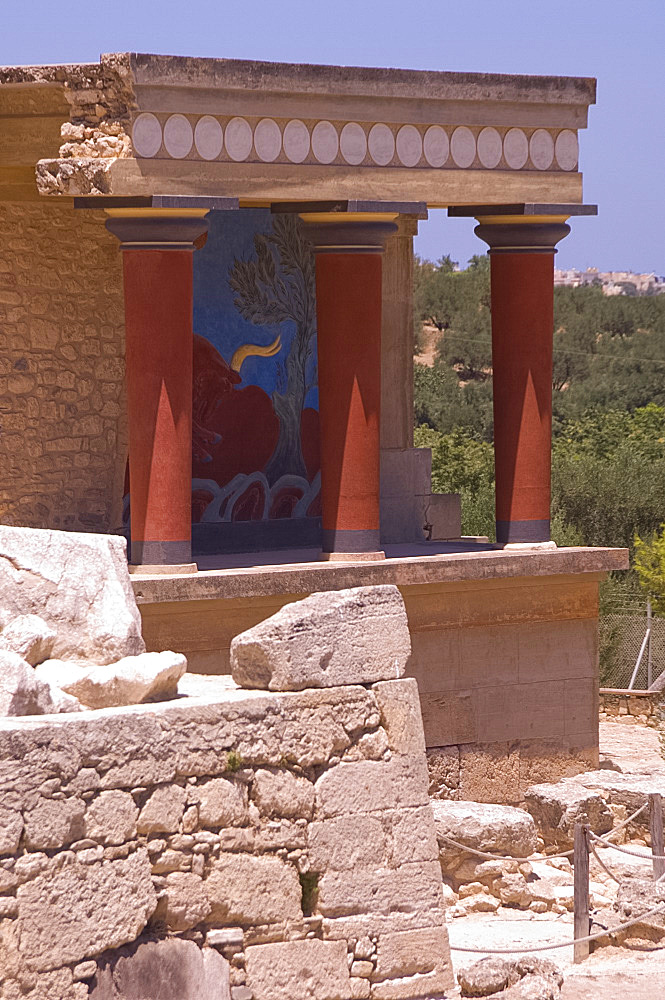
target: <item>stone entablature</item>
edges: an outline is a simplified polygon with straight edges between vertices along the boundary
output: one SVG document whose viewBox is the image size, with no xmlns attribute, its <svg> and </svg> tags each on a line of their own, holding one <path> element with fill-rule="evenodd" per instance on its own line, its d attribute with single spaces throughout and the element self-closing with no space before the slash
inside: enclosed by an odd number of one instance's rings
<svg viewBox="0 0 665 1000">
<path fill-rule="evenodd" d="M 24 121 L 16 136 L 18 161 L 1 182 L 27 193 L 27 178 L 15 168 L 37 169 L 37 191 L 41 194 L 137 196 L 173 194 L 237 197 L 243 202 L 324 200 L 334 198 L 375 198 L 379 182 L 383 200 L 425 202 L 432 206 L 513 201 L 581 203 L 582 187 L 578 164 L 578 129 L 586 127 L 588 108 L 595 100 L 595 83 L 592 79 L 433 72 L 355 67 L 317 66 L 133 54 L 102 55 L 99 66 L 0 68 L 0 109 Z M 59 143 L 54 129 L 58 110 L 63 109 Z M 8 125 L 10 148 L 15 124 Z M 26 88 L 32 87 L 32 101 L 26 101 Z"/>
<path fill-rule="evenodd" d="M 434 823 L 427 795 L 427 773 L 416 683 L 410 679 L 288 693 L 247 692 L 216 680 L 189 688 L 190 698 L 149 706 L 0 722 L 0 772 L 5 775 L 0 802 L 0 981 L 5 991 L 28 984 L 36 997 L 82 1000 L 93 983 L 92 997 L 106 998 L 105 978 L 123 946 L 149 939 L 188 938 L 206 958 L 214 948 L 227 959 L 218 966 L 214 996 L 239 1000 L 304 1000 L 308 996 L 388 1000 L 442 996 L 453 986 Z"/>
</svg>

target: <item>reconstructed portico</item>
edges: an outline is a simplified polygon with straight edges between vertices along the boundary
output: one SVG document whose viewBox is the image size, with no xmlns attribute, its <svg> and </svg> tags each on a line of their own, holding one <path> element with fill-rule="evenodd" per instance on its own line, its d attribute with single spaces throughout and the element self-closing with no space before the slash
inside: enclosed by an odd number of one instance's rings
<svg viewBox="0 0 665 1000">
<path fill-rule="evenodd" d="M 624 552 L 556 549 L 549 540 L 553 257 L 575 217 L 596 212 L 584 203 L 576 137 L 596 96 L 594 80 L 306 66 L 124 54 L 103 56 L 98 65 L 0 69 L 0 114 L 7 139 L 0 156 L 0 301 L 11 342 L 7 387 L 10 434 L 3 519 L 18 523 L 125 531 L 148 644 L 183 649 L 196 671 L 224 672 L 229 638 L 300 593 L 370 582 L 397 582 L 406 597 L 414 648 L 410 670 L 420 683 L 428 745 L 458 754 L 478 746 L 499 771 L 520 747 L 531 762 L 505 796 L 517 801 L 521 785 L 557 770 L 592 764 L 596 748 L 596 592 L 603 573 L 626 565 Z M 412 447 L 412 238 L 433 207 L 474 219 L 491 255 L 497 546 L 460 539 L 459 498 L 431 493 L 429 452 Z M 61 241 L 63 286 L 57 291 L 47 256 Z M 543 703 L 550 713 L 537 724 L 532 706 Z"/>
</svg>

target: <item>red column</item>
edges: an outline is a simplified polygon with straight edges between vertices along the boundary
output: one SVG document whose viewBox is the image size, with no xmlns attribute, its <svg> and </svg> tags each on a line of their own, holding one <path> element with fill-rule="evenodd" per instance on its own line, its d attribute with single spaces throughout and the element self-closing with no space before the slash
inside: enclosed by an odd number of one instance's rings
<svg viewBox="0 0 665 1000">
<path fill-rule="evenodd" d="M 317 320 L 321 449 L 322 540 L 323 557 L 333 559 L 381 558 L 379 513 L 380 483 L 381 316 L 382 258 L 384 239 L 398 228 L 391 222 L 346 222 L 320 223 L 310 231 L 317 252 L 316 269 Z"/>
<path fill-rule="evenodd" d="M 204 219 L 152 218 L 111 219 L 106 226 L 122 240 L 125 306 L 126 373 L 129 445 L 131 536 L 131 564 L 145 571 L 149 568 L 186 571 L 197 568 L 191 562 L 192 325 L 193 295 L 192 253 L 195 241 L 208 228 Z"/>
<path fill-rule="evenodd" d="M 548 542 L 550 537 L 553 299 L 553 258 L 556 242 L 569 233 L 569 227 L 561 223 L 502 223 L 498 220 L 493 224 L 480 224 L 475 232 L 490 244 L 495 471 L 496 495 L 496 533 L 498 542 L 526 544 Z"/>
</svg>

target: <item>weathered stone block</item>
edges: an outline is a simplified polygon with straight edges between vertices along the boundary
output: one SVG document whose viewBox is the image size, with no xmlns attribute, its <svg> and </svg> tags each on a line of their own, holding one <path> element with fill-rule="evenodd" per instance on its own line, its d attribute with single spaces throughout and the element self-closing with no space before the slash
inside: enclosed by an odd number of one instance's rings
<svg viewBox="0 0 665 1000">
<path fill-rule="evenodd" d="M 23 828 L 23 817 L 19 811 L 0 805 L 0 854 L 14 854 L 18 849 Z"/>
<path fill-rule="evenodd" d="M 316 783 L 317 806 L 322 816 L 327 817 L 343 814 L 365 813 L 399 807 L 427 805 L 427 767 L 424 755 L 415 754 L 410 756 L 399 757 L 395 756 L 388 761 L 364 761 L 352 763 L 343 763 L 326 771 Z"/>
<path fill-rule="evenodd" d="M 245 823 L 248 818 L 248 794 L 246 786 L 238 782 L 223 778 L 215 778 L 197 785 L 190 793 L 190 800 L 195 799 L 199 804 L 199 824 L 204 827 L 228 827 Z"/>
<path fill-rule="evenodd" d="M 118 845 L 135 837 L 137 832 L 137 820 L 139 812 L 133 798 L 129 793 L 117 790 L 109 790 L 102 792 L 89 803 L 85 815 L 85 836 L 104 844 Z"/>
<path fill-rule="evenodd" d="M 209 923 L 235 923 L 244 926 L 255 924 L 266 924 L 302 918 L 300 881 L 295 868 L 274 856 L 255 856 L 240 854 L 223 854 L 213 862 L 211 872 L 203 884 L 212 908 Z"/>
<path fill-rule="evenodd" d="M 183 872 L 174 872 L 166 876 L 166 882 L 155 913 L 156 918 L 164 921 L 171 931 L 182 931 L 190 929 L 204 920 L 210 912 L 211 907 L 204 889 L 202 878 L 194 874 Z"/>
<path fill-rule="evenodd" d="M 94 709 L 164 700 L 176 697 L 178 682 L 186 671 L 187 661 L 183 655 L 169 651 L 144 653 L 127 657 L 113 663 L 88 670 L 61 685 L 67 693 L 74 696 L 83 704 Z"/>
<path fill-rule="evenodd" d="M 160 941 L 145 941 L 131 947 L 123 948 L 121 952 L 101 962 L 95 985 L 90 995 L 91 1000 L 144 1000 L 148 997 L 153 1000 L 231 1000 L 229 978 L 229 963 L 213 948 L 200 949 L 195 942 L 176 938 L 168 938 Z"/>
<path fill-rule="evenodd" d="M 525 792 L 525 803 L 546 843 L 554 843 L 565 849 L 572 848 L 575 824 L 579 821 L 589 822 L 594 833 L 603 834 L 611 830 L 614 820 L 608 805 L 599 793 L 591 791 L 573 781 L 563 783 L 534 785 Z"/>
<path fill-rule="evenodd" d="M 431 805 L 421 807 L 401 810 L 388 815 L 391 824 L 392 852 L 393 863 L 398 864 L 415 861 L 437 861 L 439 851 Z"/>
<path fill-rule="evenodd" d="M 0 635 L 0 650 L 6 650 L 13 651 L 33 666 L 48 658 L 51 654 L 56 637 L 56 631 L 39 616 L 31 615 L 20 615 L 7 624 Z"/>
<path fill-rule="evenodd" d="M 40 798 L 35 807 L 25 813 L 25 846 L 30 850 L 58 849 L 84 837 L 84 821 L 85 803 L 80 798 L 58 799 Z"/>
<path fill-rule="evenodd" d="M 141 849 L 125 860 L 84 865 L 73 855 L 56 856 L 40 875 L 18 888 L 20 953 L 28 968 L 40 971 L 55 969 L 62 965 L 81 961 L 134 940 L 144 928 L 157 903 L 147 853 Z"/>
<path fill-rule="evenodd" d="M 310 824 L 307 830 L 307 846 L 311 868 L 317 872 L 353 870 L 357 868 L 378 867 L 384 863 L 385 851 L 385 834 L 380 818 L 369 816 L 343 816 Z"/>
<path fill-rule="evenodd" d="M 39 679 L 33 667 L 16 653 L 5 650 L 0 652 L 0 716 L 20 716 L 45 714 L 55 710 L 49 686 Z"/>
<path fill-rule="evenodd" d="M 425 753 L 425 741 L 418 685 L 414 678 L 404 678 L 400 680 L 385 681 L 374 684 L 372 689 L 376 696 L 382 723 L 387 735 L 389 748 L 400 754 Z"/>
<path fill-rule="evenodd" d="M 254 1000 L 330 1000 L 346 1000 L 350 995 L 350 988 L 346 946 L 344 942 L 311 939 L 253 946 L 246 949 L 247 984 L 254 994 Z"/>
<path fill-rule="evenodd" d="M 317 909 L 324 917 L 342 917 L 357 914 L 390 914 L 395 911 L 414 914 L 443 907 L 440 867 L 436 862 L 407 863 L 396 868 L 376 868 L 356 869 L 351 878 L 347 872 L 327 871 L 319 880 Z"/>
<path fill-rule="evenodd" d="M 156 788 L 141 810 L 137 826 L 138 832 L 142 834 L 167 833 L 174 833 L 178 831 L 184 812 L 186 801 L 186 790 L 178 785 L 170 784 Z"/>
<path fill-rule="evenodd" d="M 526 811 L 509 806 L 472 802 L 436 800 L 432 802 L 435 826 L 441 853 L 448 855 L 462 853 L 444 838 L 449 837 L 461 844 L 477 850 L 520 857 L 529 857 L 537 848 L 537 832 L 532 817 Z"/>
<path fill-rule="evenodd" d="M 413 976 L 421 977 L 431 973 L 437 973 L 438 989 L 446 989 L 454 985 L 447 930 L 444 926 L 416 929 L 399 933 L 390 933 L 379 936 L 376 965 L 371 979 L 376 982 L 393 979 L 402 979 Z M 428 988 L 434 991 L 434 987 L 431 983 Z"/>
<path fill-rule="evenodd" d="M 456 746 L 428 748 L 426 752 L 429 778 L 429 798 L 446 799 L 455 799 L 459 797 L 460 772 L 460 748 Z"/>
<path fill-rule="evenodd" d="M 407 618 L 402 598 L 396 586 L 384 585 L 313 594 L 301 601 L 286 605 L 272 617 L 236 637 L 231 643 L 231 664 L 234 680 L 241 686 L 287 691 L 315 687 L 333 687 L 402 677 L 411 650 Z"/>
<path fill-rule="evenodd" d="M 128 573 L 125 540 L 116 536 L 12 527 L 4 525 L 0 527 L 0 623 L 5 625 L 21 614 L 36 614 L 57 633 L 51 655 L 56 658 L 111 663 L 125 656 L 141 653 L 146 649 L 141 636 L 140 619 Z"/>
<path fill-rule="evenodd" d="M 310 818 L 313 810 L 315 793 L 313 784 L 305 778 L 284 769 L 274 771 L 259 769 L 255 774 L 252 789 L 252 798 L 262 815 L 290 818 Z"/>
</svg>

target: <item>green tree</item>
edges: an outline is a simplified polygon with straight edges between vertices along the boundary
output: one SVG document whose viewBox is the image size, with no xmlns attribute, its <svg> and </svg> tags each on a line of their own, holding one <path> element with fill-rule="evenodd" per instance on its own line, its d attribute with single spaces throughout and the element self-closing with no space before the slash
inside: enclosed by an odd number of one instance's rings
<svg viewBox="0 0 665 1000">
<path fill-rule="evenodd" d="M 650 540 L 646 541 L 636 535 L 634 540 L 635 550 L 634 565 L 642 590 L 651 599 L 654 611 L 665 614 L 665 522 L 660 527 L 660 531 L 655 533 Z"/>
</svg>

